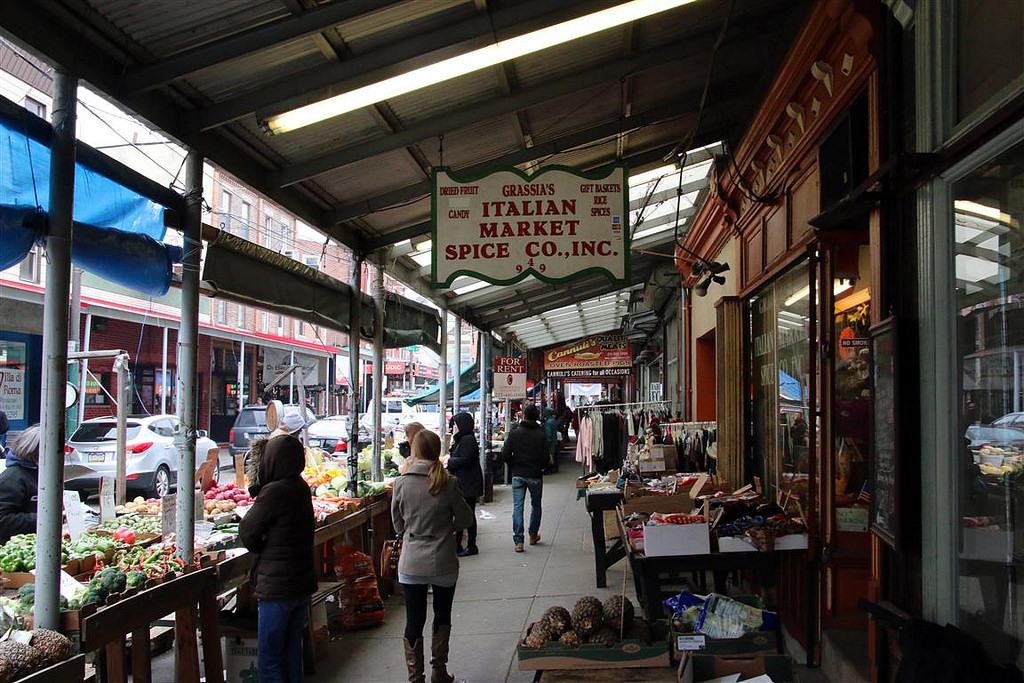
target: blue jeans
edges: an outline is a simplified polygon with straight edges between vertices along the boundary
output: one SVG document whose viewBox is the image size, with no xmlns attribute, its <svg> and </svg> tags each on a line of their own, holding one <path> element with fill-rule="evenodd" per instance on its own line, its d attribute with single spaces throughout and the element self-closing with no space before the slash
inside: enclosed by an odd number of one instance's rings
<svg viewBox="0 0 1024 683">
<path fill-rule="evenodd" d="M 531 502 L 531 508 L 529 532 L 532 537 L 539 532 L 542 511 L 541 504 L 541 499 L 543 487 L 543 478 L 513 476 L 512 481 L 513 503 L 513 536 L 515 544 L 522 544 L 524 540 L 524 506 L 526 491 L 529 490 Z"/>
<path fill-rule="evenodd" d="M 303 676 L 303 635 L 309 603 L 309 596 L 299 598 L 279 600 L 260 600 L 258 611 L 258 651 L 260 683 L 301 683 Z"/>
</svg>

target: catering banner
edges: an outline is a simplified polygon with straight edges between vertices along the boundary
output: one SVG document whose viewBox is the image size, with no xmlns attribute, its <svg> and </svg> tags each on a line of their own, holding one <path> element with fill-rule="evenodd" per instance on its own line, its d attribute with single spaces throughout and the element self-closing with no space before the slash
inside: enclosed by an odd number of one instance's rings
<svg viewBox="0 0 1024 683">
<path fill-rule="evenodd" d="M 603 377 L 629 375 L 632 368 L 632 355 L 630 345 L 623 335 L 596 335 L 550 350 L 544 354 L 544 372 L 547 377 Z"/>
<path fill-rule="evenodd" d="M 530 176 L 513 167 L 474 177 L 457 177 L 444 167 L 434 170 L 432 202 L 433 231 L 432 248 L 432 278 L 434 287 L 448 287 L 458 276 L 470 276 L 495 284 L 513 284 L 531 275 L 548 283 L 562 282 L 590 273 L 602 273 L 614 282 L 626 284 L 629 280 L 628 182 L 623 167 L 609 167 L 601 171 L 585 173 L 566 167 L 551 165 Z"/>
</svg>

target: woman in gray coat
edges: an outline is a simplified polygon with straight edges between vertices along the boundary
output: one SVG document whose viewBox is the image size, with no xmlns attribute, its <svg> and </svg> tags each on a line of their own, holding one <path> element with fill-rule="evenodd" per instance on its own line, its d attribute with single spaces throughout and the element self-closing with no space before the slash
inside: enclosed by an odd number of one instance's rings
<svg viewBox="0 0 1024 683">
<path fill-rule="evenodd" d="M 458 480 L 450 475 L 440 461 L 441 443 L 438 434 L 424 430 L 414 436 L 411 446 L 412 461 L 407 470 L 395 483 L 392 504 L 393 523 L 397 534 L 403 539 L 398 571 L 405 598 L 407 618 L 404 645 L 410 683 L 424 683 L 424 647 L 422 633 L 426 622 L 428 589 L 432 586 L 434 615 L 431 649 L 431 683 L 452 683 L 456 679 L 447 672 L 452 607 L 459 566 L 454 531 L 467 529 L 473 520 L 473 512 L 466 503 Z"/>
</svg>

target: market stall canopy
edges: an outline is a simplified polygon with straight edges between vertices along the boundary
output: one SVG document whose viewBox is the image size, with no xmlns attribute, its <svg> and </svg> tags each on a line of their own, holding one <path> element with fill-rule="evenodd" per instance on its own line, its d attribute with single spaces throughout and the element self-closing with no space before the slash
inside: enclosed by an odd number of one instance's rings
<svg viewBox="0 0 1024 683">
<path fill-rule="evenodd" d="M 478 367 L 475 362 L 460 373 L 460 387 L 461 399 L 479 389 L 480 385 Z M 439 384 L 405 400 L 408 405 L 413 406 L 423 402 L 428 402 L 436 399 L 439 392 Z M 447 382 L 449 401 L 453 395 L 454 378 L 450 378 Z"/>
<path fill-rule="evenodd" d="M 418 90 L 393 94 L 290 132 L 279 125 L 279 116 L 442 60 L 626 4 L 621 0 L 446 0 L 360 0 L 320 2 L 132 3 L 121 0 L 36 0 L 27 12 L 23 1 L 0 0 L 0 27 L 5 35 L 52 63 L 65 65 L 90 86 L 192 149 L 317 230 L 362 255 L 384 250 L 389 274 L 480 329 L 491 330 L 624 288 L 597 274 L 554 288 L 535 278 L 505 287 L 485 287 L 468 277 L 436 291 L 430 287 L 428 236 L 432 227 L 430 170 L 443 165 L 463 175 L 509 166 L 533 174 L 540 166 L 562 165 L 586 172 L 615 162 L 627 168 L 631 177 L 680 160 L 693 165 L 709 144 L 739 140 L 806 15 L 810 0 L 699 0 L 620 23 L 533 54 L 516 56 L 443 82 L 417 81 Z M 649 215 L 632 237 L 634 247 L 671 253 L 673 238 L 686 232 L 687 209 L 676 212 L 673 187 L 664 216 Z M 632 283 L 644 283 L 660 257 L 633 252 Z"/>
<path fill-rule="evenodd" d="M 248 305 L 257 306 L 313 324 L 349 333 L 350 286 L 298 261 L 223 231 L 219 231 L 208 246 L 202 278 L 212 294 Z M 440 351 L 440 315 L 431 308 L 410 300 L 389 296 L 385 303 L 384 342 L 386 348 L 399 348 L 419 344 Z M 362 291 L 359 296 L 362 307 L 361 320 L 365 322 L 360 337 L 372 341 L 373 299 Z"/>
</svg>

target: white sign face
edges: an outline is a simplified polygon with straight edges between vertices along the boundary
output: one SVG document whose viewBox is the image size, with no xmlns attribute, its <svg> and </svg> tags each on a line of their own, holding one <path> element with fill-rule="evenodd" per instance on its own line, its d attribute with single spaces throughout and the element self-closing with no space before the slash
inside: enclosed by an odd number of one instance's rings
<svg viewBox="0 0 1024 683">
<path fill-rule="evenodd" d="M 85 519 L 79 494 L 75 491 L 63 491 L 63 505 L 67 523 L 69 535 L 73 541 L 78 539 L 84 533 L 85 527 Z"/>
<path fill-rule="evenodd" d="M 517 399 L 526 398 L 526 358 L 496 357 L 494 368 L 492 397 L 496 399 Z"/>
<path fill-rule="evenodd" d="M 100 482 L 100 515 L 101 521 L 110 521 L 116 518 L 115 492 L 114 479 L 110 477 L 101 477 Z"/>
<path fill-rule="evenodd" d="M 21 367 L 8 366 L 0 368 L 0 409 L 6 413 L 9 420 L 25 420 L 24 371 Z"/>
<path fill-rule="evenodd" d="M 532 275 L 546 282 L 563 282 L 585 273 L 604 272 L 612 281 L 627 283 L 629 275 L 628 187 L 625 170 L 619 166 L 601 174 L 582 174 L 566 167 L 553 166 L 528 176 L 514 169 L 498 171 L 473 180 L 457 180 L 445 170 L 435 171 L 432 204 L 434 223 L 432 263 L 433 287 L 446 287 L 463 274 L 495 284 L 511 284 Z"/>
</svg>

